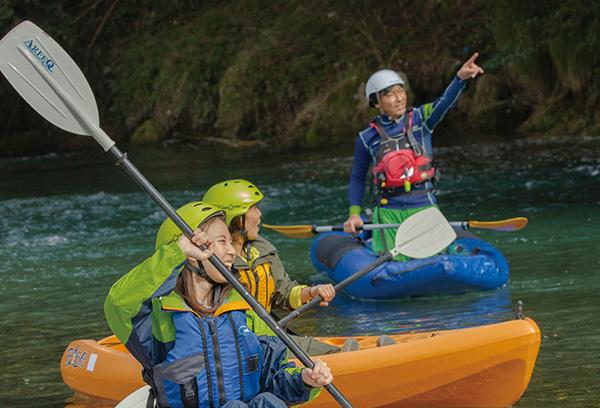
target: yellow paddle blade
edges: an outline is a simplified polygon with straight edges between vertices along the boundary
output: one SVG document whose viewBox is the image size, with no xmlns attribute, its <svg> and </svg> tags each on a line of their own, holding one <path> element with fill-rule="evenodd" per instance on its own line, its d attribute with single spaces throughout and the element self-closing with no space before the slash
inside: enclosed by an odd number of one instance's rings
<svg viewBox="0 0 600 408">
<path fill-rule="evenodd" d="M 261 224 L 261 226 L 275 231 L 284 235 L 291 238 L 308 238 L 313 237 L 314 234 L 311 225 L 298 225 L 284 226 L 280 226 L 265 224 Z"/>
<path fill-rule="evenodd" d="M 490 229 L 500 231 L 516 231 L 521 229 L 525 227 L 528 223 L 528 219 L 525 217 L 516 217 L 510 219 L 495 221 L 468 221 L 469 227 L 473 228 Z"/>
</svg>

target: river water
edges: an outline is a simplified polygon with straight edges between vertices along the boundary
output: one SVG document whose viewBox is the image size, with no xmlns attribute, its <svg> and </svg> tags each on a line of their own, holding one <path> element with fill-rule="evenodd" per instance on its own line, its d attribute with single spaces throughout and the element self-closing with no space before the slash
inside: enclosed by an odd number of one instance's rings
<svg viewBox="0 0 600 408">
<path fill-rule="evenodd" d="M 451 145 L 437 147 L 436 159 L 443 172 L 439 204 L 449 220 L 473 219 L 488 220 L 525 216 L 531 221 L 526 229 L 512 233 L 484 231 L 478 234 L 502 250 L 511 263 L 510 283 L 500 290 L 453 296 L 408 299 L 391 302 L 361 302 L 341 296 L 330 307 L 306 315 L 292 326 L 298 331 L 315 335 L 350 335 L 466 327 L 511 319 L 516 300 L 524 301 L 526 315 L 536 320 L 542 331 L 542 346 L 531 384 L 518 407 L 591 407 L 600 405 L 600 301 L 600 139 L 577 137 L 567 141 L 534 139 L 524 141 L 498 137 L 453 141 Z M 95 152 L 0 160 L 0 379 L 0 407 L 64 407 L 73 393 L 61 381 L 58 362 L 67 343 L 76 338 L 102 338 L 110 333 L 101 311 L 104 298 L 112 282 L 151 253 L 157 228 L 164 218 L 161 212 L 104 153 Z M 130 150 L 130 158 L 176 207 L 198 197 L 212 184 L 223 179 L 243 177 L 255 182 L 264 192 L 263 221 L 274 224 L 340 223 L 345 219 L 347 182 L 352 152 L 346 148 L 328 152 L 287 155 L 247 155 L 216 150 L 171 148 Z M 291 276 L 302 281 L 323 281 L 308 261 L 309 239 L 295 240 L 264 232 L 279 249 Z"/>
</svg>

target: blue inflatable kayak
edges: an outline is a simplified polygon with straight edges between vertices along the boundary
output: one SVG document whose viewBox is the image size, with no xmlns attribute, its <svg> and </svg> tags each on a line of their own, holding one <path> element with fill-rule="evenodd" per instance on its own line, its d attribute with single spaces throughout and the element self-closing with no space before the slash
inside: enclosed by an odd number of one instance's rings
<svg viewBox="0 0 600 408">
<path fill-rule="evenodd" d="M 473 290 L 491 290 L 502 286 L 507 282 L 509 270 L 507 260 L 498 250 L 488 243 L 471 234 L 457 231 L 459 237 L 449 246 L 448 253 L 428 258 L 403 262 L 390 261 L 382 265 L 350 285 L 344 291 L 352 297 L 368 299 L 391 299 L 410 296 L 457 294 Z M 378 257 L 362 241 L 344 233 L 326 233 L 318 236 L 312 244 L 310 254 L 312 263 L 317 270 L 326 274 L 333 282 L 338 283 L 374 261 Z"/>
</svg>

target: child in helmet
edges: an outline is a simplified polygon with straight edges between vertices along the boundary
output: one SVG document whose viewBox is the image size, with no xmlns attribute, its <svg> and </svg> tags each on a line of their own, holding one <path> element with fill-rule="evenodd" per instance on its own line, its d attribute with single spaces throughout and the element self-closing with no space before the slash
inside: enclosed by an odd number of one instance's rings
<svg viewBox="0 0 600 408">
<path fill-rule="evenodd" d="M 116 282 L 110 290 L 104 305 L 107 320 L 112 330 L 143 367 L 143 378 L 151 387 L 159 406 L 183 407 L 198 406 L 231 407 L 284 407 L 305 402 L 315 397 L 320 386 L 328 384 L 332 381 L 331 372 L 322 361 L 316 360 L 313 370 L 298 368 L 287 360 L 287 348 L 276 336 L 255 336 L 253 324 L 259 319 L 207 259 L 213 252 L 229 269 L 233 264 L 235 253 L 222 209 L 200 202 L 191 202 L 179 209 L 178 213 L 189 225 L 198 226 L 191 241 L 182 235 L 171 220 L 165 220 L 158 233 L 155 253 Z M 206 245 L 209 250 L 201 251 L 196 245 Z"/>
<path fill-rule="evenodd" d="M 237 255 L 234 265 L 240 274 L 240 281 L 248 287 L 250 293 L 269 311 L 274 307 L 296 309 L 313 298 L 320 295 L 324 300 L 321 306 L 326 306 L 335 297 L 335 290 L 332 284 L 325 284 L 310 286 L 302 285 L 291 279 L 278 255 L 277 249 L 268 241 L 258 233 L 262 214 L 257 205 L 264 197 L 262 193 L 254 184 L 242 179 L 235 179 L 217 183 L 207 190 L 202 199 L 203 201 L 224 209 L 233 239 Z M 327 344 L 321 343 L 310 337 L 297 337 L 299 343 L 310 355 L 320 355 L 339 351 L 339 348 Z"/>
<path fill-rule="evenodd" d="M 432 132 L 460 97 L 466 85 L 466 81 L 485 72 L 474 62 L 479 55 L 475 53 L 464 63 L 442 95 L 434 101 L 415 108 L 406 108 L 407 96 L 404 87 L 404 80 L 393 70 L 380 70 L 373 74 L 367 82 L 365 92 L 370 107 L 379 109 L 380 113 L 367 128 L 361 131 L 356 139 L 354 157 L 349 186 L 349 217 L 344 224 L 344 231 L 355 234 L 362 227 L 363 221 L 360 215 L 369 167 L 372 167 L 374 184 L 378 190 L 372 218 L 372 223 L 401 223 L 410 216 L 437 204 L 432 184 L 435 174 L 435 169 L 432 165 Z M 391 229 L 374 230 L 371 248 L 376 252 L 383 252 L 394 248 L 395 230 Z M 405 260 L 405 257 L 399 256 L 396 260 Z"/>
</svg>

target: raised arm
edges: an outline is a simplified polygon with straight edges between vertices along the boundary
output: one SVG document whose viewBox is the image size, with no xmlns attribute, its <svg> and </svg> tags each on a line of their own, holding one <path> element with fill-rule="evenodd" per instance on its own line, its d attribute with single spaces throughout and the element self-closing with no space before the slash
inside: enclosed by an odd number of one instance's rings
<svg viewBox="0 0 600 408">
<path fill-rule="evenodd" d="M 475 53 L 469 58 L 457 72 L 457 73 L 442 95 L 433 102 L 422 106 L 426 126 L 431 133 L 445 116 L 455 105 L 459 98 L 462 94 L 466 85 L 466 81 L 484 73 L 483 69 L 475 63 L 478 53 Z"/>
<path fill-rule="evenodd" d="M 143 364 L 148 363 L 150 356 L 150 350 L 143 346 L 143 340 L 134 329 L 134 320 L 139 328 L 141 322 L 150 321 L 152 310 L 152 298 L 168 293 L 174 288 L 176 278 L 186 258 L 176 242 L 159 248 L 153 255 L 135 267 L 115 283 L 111 288 L 104 304 L 104 311 L 109 327 L 118 338 L 124 344 L 134 353 L 134 357 Z"/>
<path fill-rule="evenodd" d="M 201 251 L 186 238 L 182 236 L 179 241 L 162 246 L 151 256 L 135 267 L 117 281 L 111 288 L 104 304 L 105 316 L 110 328 L 122 343 L 126 345 L 138 360 L 143 363 L 147 361 L 149 350 L 142 344 L 145 339 L 140 338 L 141 334 L 136 332 L 136 328 L 142 327 L 151 317 L 153 303 L 155 299 L 171 292 L 175 287 L 175 281 L 188 256 L 198 259 L 207 259 L 213 251 Z M 207 240 L 204 232 L 196 230 L 193 240 L 196 245 L 203 244 L 212 245 Z"/>
</svg>

